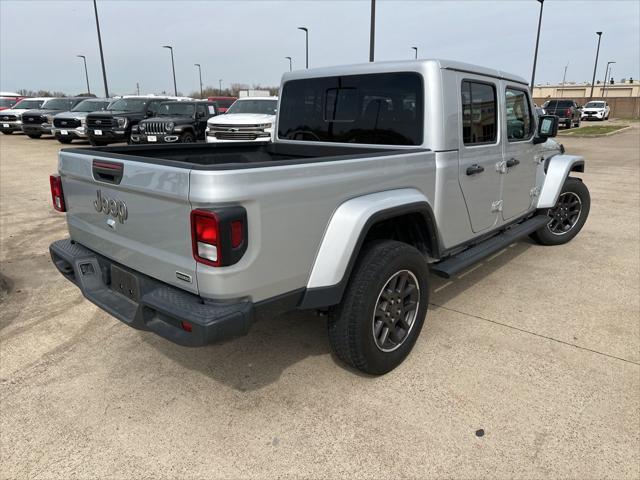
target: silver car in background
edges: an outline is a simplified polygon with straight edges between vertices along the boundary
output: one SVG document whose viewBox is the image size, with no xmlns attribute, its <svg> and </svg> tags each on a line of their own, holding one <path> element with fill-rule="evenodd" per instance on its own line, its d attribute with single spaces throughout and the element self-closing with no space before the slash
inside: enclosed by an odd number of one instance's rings
<svg viewBox="0 0 640 480">
<path fill-rule="evenodd" d="M 74 140 L 87 140 L 86 127 L 86 118 L 89 113 L 99 111 L 104 111 L 113 100 L 106 98 L 92 98 L 83 101 L 78 104 L 69 111 L 60 113 L 53 117 L 53 127 L 52 132 L 58 141 L 64 144 L 68 144 Z"/>
</svg>

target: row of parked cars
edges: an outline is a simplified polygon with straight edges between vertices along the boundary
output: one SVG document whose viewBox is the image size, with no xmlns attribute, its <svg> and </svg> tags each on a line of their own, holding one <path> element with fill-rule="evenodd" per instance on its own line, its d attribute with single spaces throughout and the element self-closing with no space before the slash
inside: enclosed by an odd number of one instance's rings
<svg viewBox="0 0 640 480">
<path fill-rule="evenodd" d="M 541 114 L 554 115 L 559 116 L 559 123 L 568 129 L 574 127 L 580 127 L 581 120 L 609 120 L 610 108 L 607 102 L 602 100 L 590 101 L 581 107 L 574 100 L 560 99 L 555 100 L 549 100 L 543 104 Z"/>
<path fill-rule="evenodd" d="M 120 98 L 94 98 L 80 97 L 58 98 L 29 98 L 20 100 L 11 108 L 0 112 L 0 130 L 4 135 L 21 131 L 31 138 L 39 138 L 44 135 L 53 135 L 59 142 L 67 144 L 77 140 L 88 140 L 93 146 L 103 146 L 112 143 L 126 142 L 130 144 L 174 143 L 251 141 L 268 142 L 272 140 L 278 97 L 246 97 L 234 99 L 230 107 L 228 100 L 219 102 L 213 99 L 199 100 L 187 98 L 148 96 L 128 96 Z"/>
</svg>

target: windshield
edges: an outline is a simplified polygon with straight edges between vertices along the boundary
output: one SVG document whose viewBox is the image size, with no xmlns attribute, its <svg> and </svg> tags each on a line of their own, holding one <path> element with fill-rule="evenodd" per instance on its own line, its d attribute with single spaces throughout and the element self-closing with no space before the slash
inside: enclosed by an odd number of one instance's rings
<svg viewBox="0 0 640 480">
<path fill-rule="evenodd" d="M 193 116 L 195 111 L 195 107 L 193 104 L 181 102 L 173 102 L 169 103 L 164 103 L 160 105 L 157 115 L 160 116 Z"/>
<path fill-rule="evenodd" d="M 127 99 L 120 99 L 112 103 L 107 109 L 111 111 L 119 111 L 134 112 L 143 111 L 148 99 L 135 99 L 129 98 Z"/>
<path fill-rule="evenodd" d="M 42 109 L 58 110 L 62 110 L 66 111 L 71 109 L 72 106 L 76 103 L 76 99 L 52 99 L 47 101 L 42 105 Z"/>
<path fill-rule="evenodd" d="M 209 99 L 210 101 L 214 101 L 220 108 L 228 108 L 237 100 L 234 98 L 222 98 L 210 97 Z"/>
<path fill-rule="evenodd" d="M 4 98 L 0 98 L 0 107 L 8 107 L 6 108 L 13 107 L 17 102 L 17 100 L 16 99 Z"/>
<path fill-rule="evenodd" d="M 571 101 L 549 101 L 545 106 L 545 108 L 568 108 L 573 106 L 573 102 Z"/>
<path fill-rule="evenodd" d="M 95 100 L 84 100 L 75 106 L 71 111 L 78 112 L 90 112 L 102 110 L 106 109 L 110 102 L 109 101 Z"/>
<path fill-rule="evenodd" d="M 604 102 L 588 102 L 585 106 L 585 108 L 604 108 L 605 105 Z"/>
<path fill-rule="evenodd" d="M 44 102 L 43 100 L 23 100 L 19 102 L 14 106 L 14 109 L 37 109 L 41 107 Z"/>
<path fill-rule="evenodd" d="M 226 111 L 227 114 L 248 113 L 259 114 L 276 115 L 277 100 L 238 100 Z"/>
</svg>

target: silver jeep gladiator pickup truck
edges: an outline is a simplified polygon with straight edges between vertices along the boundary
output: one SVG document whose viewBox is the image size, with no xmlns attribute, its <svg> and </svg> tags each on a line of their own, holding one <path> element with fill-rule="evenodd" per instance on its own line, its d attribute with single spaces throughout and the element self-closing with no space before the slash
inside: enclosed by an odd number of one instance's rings
<svg viewBox="0 0 640 480">
<path fill-rule="evenodd" d="M 89 300 L 132 327 L 151 331 L 181 345 L 198 346 L 246 334 L 253 322 L 296 309 L 326 312 L 330 343 L 340 360 L 370 374 L 384 374 L 400 364 L 411 350 L 422 328 L 428 305 L 429 273 L 449 277 L 527 235 L 545 246 L 567 243 L 581 230 L 589 213 L 590 195 L 583 182 L 569 174 L 584 171 L 584 159 L 567 154 L 553 139 L 558 127 L 556 116 L 536 117 L 526 80 L 501 71 L 442 60 L 384 62 L 286 73 L 282 79 L 274 144 L 260 145 L 254 143 L 109 147 L 60 150 L 58 174 L 50 177 L 54 208 L 66 213 L 70 238 L 54 242 L 49 248 L 54 264 Z"/>
</svg>

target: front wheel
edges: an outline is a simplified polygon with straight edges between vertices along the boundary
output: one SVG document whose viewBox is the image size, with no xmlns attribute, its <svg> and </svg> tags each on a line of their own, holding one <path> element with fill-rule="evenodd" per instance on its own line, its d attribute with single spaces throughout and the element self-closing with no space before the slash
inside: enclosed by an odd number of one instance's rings
<svg viewBox="0 0 640 480">
<path fill-rule="evenodd" d="M 180 140 L 181 143 L 193 143 L 195 142 L 195 138 L 193 134 L 190 132 L 186 132 L 181 135 Z"/>
<path fill-rule="evenodd" d="M 38 133 L 28 133 L 27 136 L 32 139 L 36 139 L 40 138 L 42 134 Z"/>
<path fill-rule="evenodd" d="M 14 133 L 13 132 L 12 130 L 3 130 L 2 133 L 6 135 L 10 135 Z"/>
<path fill-rule="evenodd" d="M 411 351 L 423 326 L 428 304 L 428 268 L 424 257 L 416 248 L 401 242 L 387 240 L 371 242 L 360 256 L 353 271 L 341 304 L 329 313 L 328 331 L 331 347 L 338 358 L 350 366 L 368 374 L 379 375 L 387 373 L 397 367 Z"/>
<path fill-rule="evenodd" d="M 73 140 L 70 138 L 63 138 L 61 137 L 56 139 L 62 144 L 71 144 Z"/>
<path fill-rule="evenodd" d="M 531 238 L 543 245 L 560 245 L 568 242 L 574 238 L 580 231 L 584 225 L 588 216 L 590 209 L 590 194 L 588 188 L 580 179 L 570 177 L 566 180 L 558 199 L 556 205 L 548 211 L 549 222 L 531 235 Z"/>
</svg>

